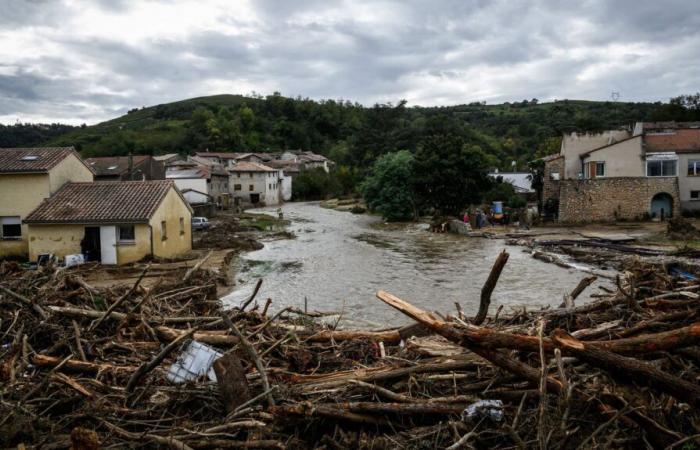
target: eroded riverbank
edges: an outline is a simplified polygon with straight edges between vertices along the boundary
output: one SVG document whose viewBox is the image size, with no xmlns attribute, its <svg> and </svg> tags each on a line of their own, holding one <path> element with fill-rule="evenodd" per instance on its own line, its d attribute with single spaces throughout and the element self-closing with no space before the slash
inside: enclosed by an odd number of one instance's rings
<svg viewBox="0 0 700 450">
<path fill-rule="evenodd" d="M 455 311 L 454 302 L 460 302 L 466 314 L 473 314 L 478 308 L 480 290 L 498 253 L 505 248 L 512 254 L 493 295 L 492 311 L 502 304 L 507 308 L 534 308 L 561 303 L 564 294 L 570 292 L 585 274 L 535 260 L 521 247 L 507 245 L 503 240 L 469 239 L 454 235 L 428 233 L 421 225 L 415 224 L 389 228 L 372 226 L 380 219 L 370 216 L 353 214 L 320 208 L 317 203 L 288 203 L 282 207 L 285 216 L 291 223 L 288 229 L 297 235 L 296 239 L 267 241 L 263 249 L 243 254 L 236 262 L 238 288 L 223 299 L 230 304 L 236 304 L 249 295 L 257 279 L 265 278 L 258 299 L 273 298 L 273 309 L 288 306 L 303 308 L 306 297 L 309 309 L 328 311 L 344 311 L 342 326 L 374 328 L 407 323 L 406 318 L 374 300 L 375 291 L 384 289 L 410 300 L 421 307 L 442 312 Z M 596 283 L 579 298 L 579 304 L 589 300 L 603 280 Z M 272 212 L 277 208 L 268 208 L 251 212 Z"/>
</svg>

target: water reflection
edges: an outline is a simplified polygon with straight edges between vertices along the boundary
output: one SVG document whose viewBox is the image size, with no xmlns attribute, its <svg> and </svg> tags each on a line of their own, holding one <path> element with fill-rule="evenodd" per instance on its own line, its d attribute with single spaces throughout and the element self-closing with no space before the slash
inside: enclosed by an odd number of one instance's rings
<svg viewBox="0 0 700 450">
<path fill-rule="evenodd" d="M 290 305 L 302 308 L 306 297 L 310 309 L 339 311 L 344 308 L 344 319 L 341 325 L 347 327 L 385 327 L 404 324 L 409 320 L 374 298 L 376 290 L 383 289 L 427 309 L 443 312 L 454 312 L 454 302 L 460 302 L 467 314 L 474 313 L 478 307 L 480 290 L 498 253 L 506 247 L 503 240 L 471 239 L 445 234 L 433 234 L 426 231 L 424 226 L 413 224 L 388 230 L 376 227 L 377 218 L 320 208 L 317 203 L 289 203 L 282 207 L 285 217 L 292 221 L 290 228 L 299 237 L 295 239 L 266 242 L 264 249 L 246 254 L 236 262 L 238 287 L 225 301 L 235 304 L 248 296 L 257 278 L 265 278 L 258 299 L 273 298 L 273 309 Z M 509 247 L 510 258 L 492 298 L 493 312 L 498 306 L 534 308 L 545 305 L 559 305 L 564 294 L 571 291 L 585 274 L 535 260 L 520 247 Z M 576 302 L 587 301 L 595 286 L 585 292 Z M 274 212 L 274 207 L 259 212 Z"/>
</svg>

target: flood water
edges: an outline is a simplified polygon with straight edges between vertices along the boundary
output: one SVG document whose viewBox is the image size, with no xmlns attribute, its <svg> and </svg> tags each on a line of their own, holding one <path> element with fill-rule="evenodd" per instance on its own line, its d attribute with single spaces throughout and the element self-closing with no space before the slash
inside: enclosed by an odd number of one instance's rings
<svg viewBox="0 0 700 450">
<path fill-rule="evenodd" d="M 405 324 L 411 321 L 375 298 L 375 291 L 382 289 L 429 310 L 455 314 L 454 302 L 460 302 L 466 314 L 471 315 L 478 309 L 480 291 L 499 252 L 505 248 L 511 254 L 492 297 L 491 313 L 503 303 L 505 313 L 512 307 L 525 306 L 529 309 L 561 303 L 564 294 L 571 291 L 586 274 L 536 260 L 521 247 L 505 245 L 504 240 L 462 237 L 455 235 L 430 233 L 417 223 L 390 229 L 376 225 L 380 218 L 320 208 L 317 203 L 288 203 L 282 207 L 285 219 L 292 220 L 289 229 L 297 235 L 296 239 L 269 241 L 262 250 L 244 254 L 235 264 L 237 288 L 223 300 L 230 304 L 236 304 L 248 297 L 258 278 L 265 279 L 256 300 L 262 304 L 267 297 L 273 299 L 272 310 L 294 305 L 303 310 L 306 297 L 309 310 L 330 311 L 343 311 L 342 327 L 383 328 Z M 597 290 L 595 284 L 576 300 L 578 304 L 589 300 L 589 295 Z M 276 207 L 251 211 L 275 214 Z"/>
</svg>

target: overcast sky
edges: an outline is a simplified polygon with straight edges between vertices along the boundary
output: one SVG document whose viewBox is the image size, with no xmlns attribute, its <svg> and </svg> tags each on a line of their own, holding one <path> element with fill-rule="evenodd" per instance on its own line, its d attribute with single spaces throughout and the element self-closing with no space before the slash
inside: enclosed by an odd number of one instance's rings
<svg viewBox="0 0 700 450">
<path fill-rule="evenodd" d="M 410 105 L 445 105 L 481 101 L 495 103 L 533 98 L 609 100 L 615 90 L 623 101 L 666 101 L 672 96 L 700 91 L 700 0 L 590 0 L 534 1 L 505 0 L 405 1 L 253 0 L 0 0 L 0 123 L 35 122 L 94 123 L 121 115 L 129 109 L 198 96 L 226 93 L 240 94 L 281 92 L 285 96 L 344 99 L 368 104 L 406 99 Z"/>
</svg>

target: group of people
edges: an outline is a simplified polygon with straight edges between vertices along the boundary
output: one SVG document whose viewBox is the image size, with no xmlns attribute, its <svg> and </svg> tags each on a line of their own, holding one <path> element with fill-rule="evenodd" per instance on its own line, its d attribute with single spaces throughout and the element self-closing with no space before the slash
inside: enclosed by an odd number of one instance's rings
<svg viewBox="0 0 700 450">
<path fill-rule="evenodd" d="M 481 209 L 477 209 L 474 216 L 475 218 L 475 225 L 476 229 L 480 229 L 486 226 L 492 224 L 488 216 Z M 465 211 L 463 217 L 463 222 L 471 224 L 471 219 L 468 211 Z"/>
</svg>

